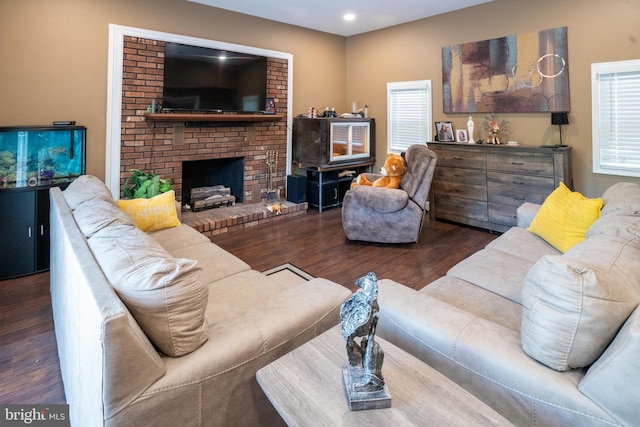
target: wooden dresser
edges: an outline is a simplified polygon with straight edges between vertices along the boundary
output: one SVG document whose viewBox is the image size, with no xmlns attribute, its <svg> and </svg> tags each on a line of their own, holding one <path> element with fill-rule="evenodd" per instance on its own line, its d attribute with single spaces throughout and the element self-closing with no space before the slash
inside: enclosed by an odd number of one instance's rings
<svg viewBox="0 0 640 427">
<path fill-rule="evenodd" d="M 571 165 L 571 147 L 537 147 L 431 142 L 427 144 L 438 156 L 431 198 L 431 217 L 448 220 L 497 231 L 503 232 L 516 225 L 516 209 L 524 202 L 542 203 L 549 194 L 563 181 L 569 188 L 573 188 Z"/>
</svg>

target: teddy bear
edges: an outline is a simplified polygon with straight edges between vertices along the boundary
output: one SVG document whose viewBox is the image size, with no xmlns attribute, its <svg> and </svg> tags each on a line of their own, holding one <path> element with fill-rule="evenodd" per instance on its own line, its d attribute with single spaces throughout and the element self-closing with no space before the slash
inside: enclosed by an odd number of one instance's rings
<svg viewBox="0 0 640 427">
<path fill-rule="evenodd" d="M 359 185 L 371 186 L 375 187 L 394 188 L 396 189 L 400 187 L 401 177 L 406 173 L 405 160 L 402 155 L 394 154 L 389 154 L 380 172 L 383 176 L 372 182 L 368 180 L 364 174 L 359 175 L 354 181 L 351 186 L 351 189 Z"/>
</svg>

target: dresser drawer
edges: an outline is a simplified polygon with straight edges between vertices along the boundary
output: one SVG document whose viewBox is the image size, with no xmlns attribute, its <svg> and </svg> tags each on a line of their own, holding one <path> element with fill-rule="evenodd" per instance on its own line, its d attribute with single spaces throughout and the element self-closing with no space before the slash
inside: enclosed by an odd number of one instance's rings
<svg viewBox="0 0 640 427">
<path fill-rule="evenodd" d="M 526 202 L 529 202 L 538 204 L 542 204 L 549 193 L 540 193 L 532 192 L 526 189 L 514 189 L 503 187 L 499 187 L 489 186 L 488 193 L 488 201 L 494 203 L 502 204 L 517 207 Z"/>
<path fill-rule="evenodd" d="M 434 191 L 436 195 L 450 195 L 455 197 L 459 197 L 487 201 L 486 173 L 480 170 L 456 168 L 437 166 L 435 173 Z"/>
<path fill-rule="evenodd" d="M 440 166 L 450 166 L 458 168 L 465 168 L 486 169 L 486 157 L 484 153 L 480 152 L 473 152 L 465 150 L 447 149 L 440 149 L 437 147 L 429 146 L 437 154 L 437 164 Z"/>
<path fill-rule="evenodd" d="M 536 156 L 528 155 L 506 154 L 498 154 L 490 153 L 486 155 L 486 161 L 487 169 L 492 170 L 530 174 L 554 176 L 554 159 L 549 156 Z"/>
<path fill-rule="evenodd" d="M 450 196 L 441 195 L 435 194 L 435 205 L 436 217 L 466 223 L 465 218 L 467 219 L 479 221 L 487 221 L 488 216 L 487 211 L 487 203 L 482 201 Z"/>
<path fill-rule="evenodd" d="M 529 191 L 550 194 L 555 188 L 555 180 L 553 176 L 537 176 L 495 172 L 487 172 L 487 183 L 489 187 L 498 186 Z"/>
<path fill-rule="evenodd" d="M 488 212 L 489 222 L 496 224 L 504 225 L 509 227 L 517 225 L 517 206 L 511 206 L 500 204 L 492 203 L 488 203 Z"/>
</svg>

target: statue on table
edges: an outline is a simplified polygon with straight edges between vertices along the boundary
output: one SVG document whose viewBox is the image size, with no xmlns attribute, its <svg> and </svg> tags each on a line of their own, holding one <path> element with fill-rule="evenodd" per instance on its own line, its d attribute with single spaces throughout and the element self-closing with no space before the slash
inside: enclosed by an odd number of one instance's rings
<svg viewBox="0 0 640 427">
<path fill-rule="evenodd" d="M 385 387 L 385 382 L 382 375 L 382 368 L 384 353 L 375 338 L 375 334 L 378 318 L 379 306 L 377 301 L 378 293 L 378 287 L 376 275 L 372 272 L 357 280 L 356 284 L 359 288 L 342 306 L 340 311 L 342 336 L 345 339 L 349 365 L 343 369 L 343 378 L 352 410 L 381 408 L 390 406 L 391 399 Z"/>
</svg>

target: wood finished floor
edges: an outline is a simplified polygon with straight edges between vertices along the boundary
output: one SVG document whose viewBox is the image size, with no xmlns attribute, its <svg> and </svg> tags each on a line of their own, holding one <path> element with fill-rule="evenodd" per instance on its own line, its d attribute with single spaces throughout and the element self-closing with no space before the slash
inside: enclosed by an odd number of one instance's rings
<svg viewBox="0 0 640 427">
<path fill-rule="evenodd" d="M 317 277 L 323 277 L 354 290 L 355 280 L 372 270 L 380 278 L 390 278 L 415 289 L 419 289 L 441 276 L 453 265 L 483 247 L 498 236 L 489 232 L 448 223 L 427 221 L 418 244 L 387 245 L 348 241 L 343 235 L 340 209 L 329 209 L 320 214 L 314 210 L 293 218 L 213 237 L 213 242 L 244 260 L 253 268 L 260 271 L 289 262 Z M 49 291 L 49 273 L 42 273 L 22 278 L 0 281 L 0 404 L 43 404 L 66 403 L 60 373 L 53 324 Z"/>
</svg>

